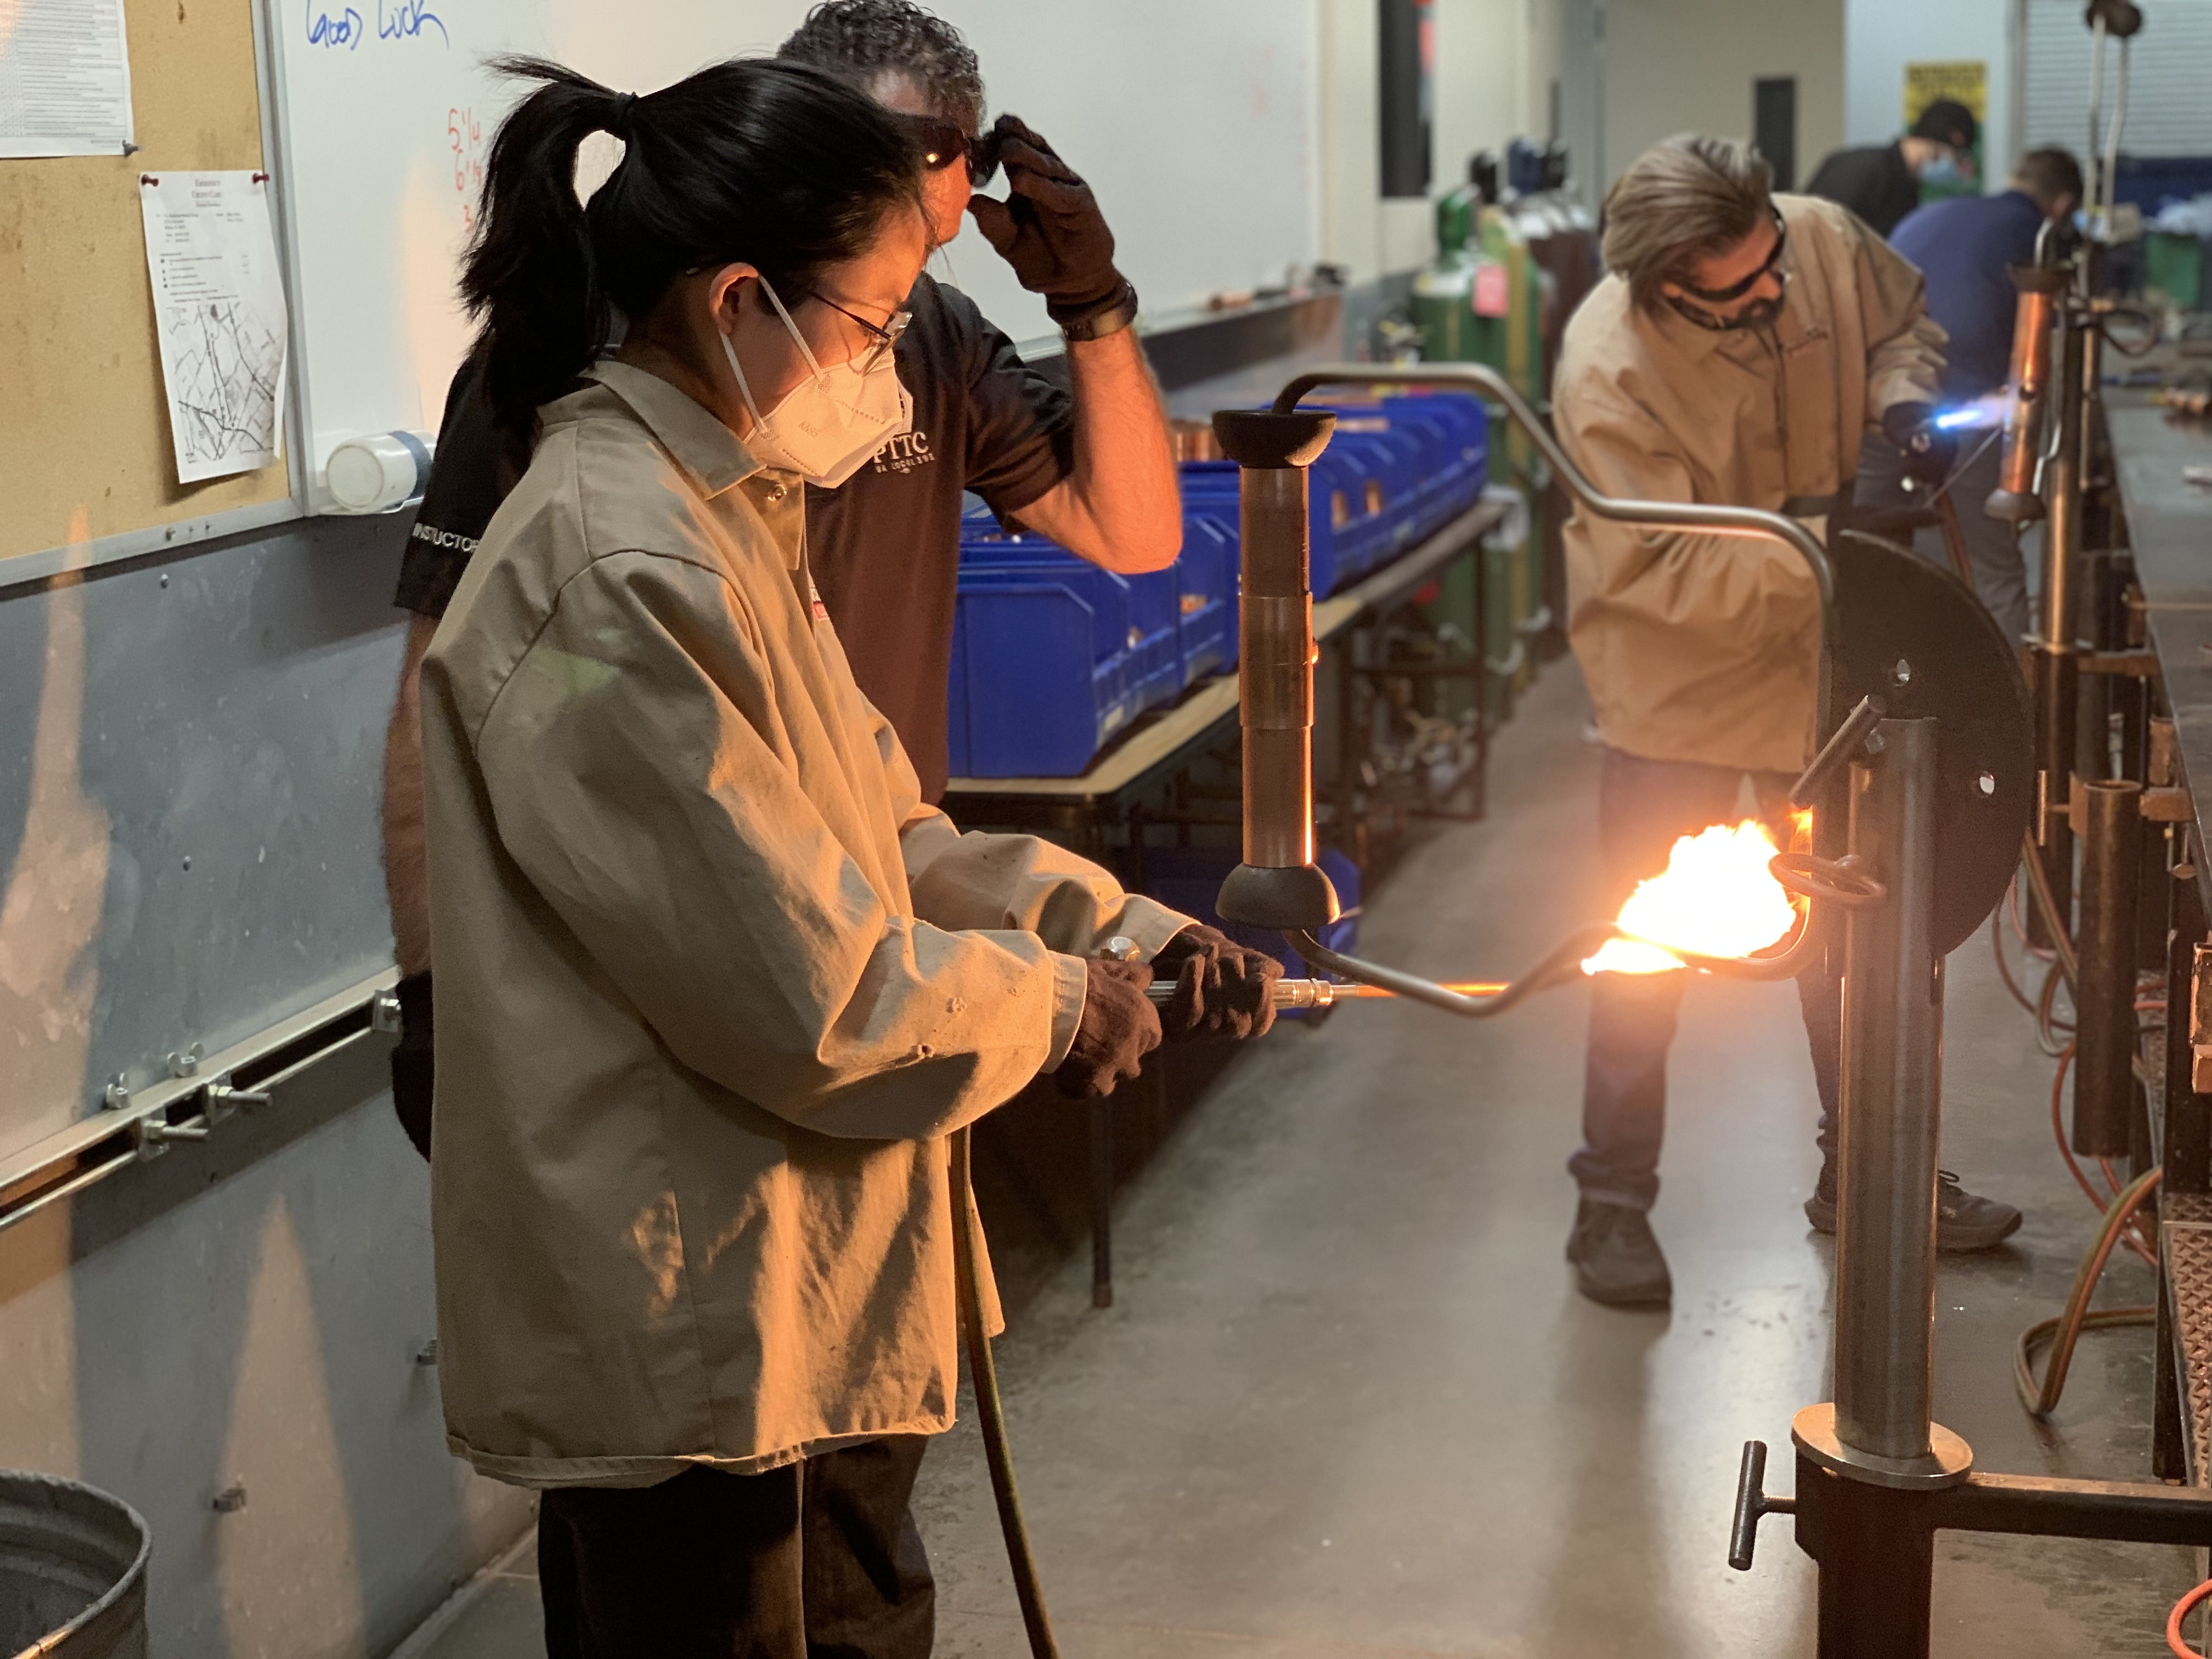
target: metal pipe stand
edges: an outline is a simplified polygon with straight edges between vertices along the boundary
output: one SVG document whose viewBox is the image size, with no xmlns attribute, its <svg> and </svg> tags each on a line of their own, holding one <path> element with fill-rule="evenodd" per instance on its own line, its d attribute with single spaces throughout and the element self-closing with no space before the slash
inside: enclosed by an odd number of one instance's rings
<svg viewBox="0 0 2212 1659">
<path fill-rule="evenodd" d="M 1844 955 L 1836 1275 L 1835 1400 L 1800 1412 L 1791 1427 L 1798 1456 L 1799 1540 L 1820 1562 L 1820 1650 L 1823 1659 L 1893 1659 L 1926 1652 L 1933 1533 L 1906 1520 L 1918 1495 L 1965 1480 L 1972 1462 L 1966 1442 L 1931 1421 L 1936 1205 L 1940 1114 L 1943 973 L 1930 933 L 1934 884 L 1937 721 L 1885 719 L 1850 772 L 1849 848 L 1888 891 L 1884 902 L 1849 913 Z M 1871 1579 L 1893 1585 L 1893 1594 L 1873 1598 L 1856 1592 Z"/>
<path fill-rule="evenodd" d="M 1975 1472 L 1966 1441 L 1931 1420 L 1936 1188 L 1942 1073 L 1943 960 L 1929 925 L 1936 907 L 1939 721 L 1927 719 L 1884 719 L 1850 768 L 1849 845 L 1887 896 L 1850 912 L 1844 955 L 1836 1261 L 1835 1399 L 1796 1414 L 1795 1498 L 1769 1498 L 1762 1489 L 1765 1446 L 1747 1444 L 1736 1498 L 1729 1563 L 1748 1570 L 1763 1514 L 1794 1514 L 1798 1543 L 1819 1565 L 1819 1659 L 1926 1659 L 1936 1531 L 1945 1529 L 2212 1546 L 2212 1491 L 2148 1484 L 2010 1476 Z M 2132 908 L 2133 869 L 2123 867 L 2133 843 L 2092 810 L 2091 844 L 2112 850 L 2084 892 L 2100 911 Z M 2121 985 L 2133 987 L 2131 918 L 2118 917 L 2109 930 Z M 2130 785 L 2110 787 L 2112 810 L 2133 801 Z"/>
</svg>

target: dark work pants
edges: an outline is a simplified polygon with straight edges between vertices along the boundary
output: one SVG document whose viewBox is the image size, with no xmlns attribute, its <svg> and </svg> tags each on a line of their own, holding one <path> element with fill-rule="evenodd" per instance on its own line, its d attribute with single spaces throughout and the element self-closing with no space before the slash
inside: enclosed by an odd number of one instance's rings
<svg viewBox="0 0 2212 1659">
<path fill-rule="evenodd" d="M 1659 1191 L 1657 1169 L 1664 1130 L 1666 1063 L 1687 973 L 1644 975 L 1600 974 L 1594 977 L 1585 1079 L 1583 1145 L 1568 1166 L 1586 1197 L 1649 1210 Z M 1607 747 L 1603 756 L 1599 806 L 1601 853 L 1617 901 L 1625 900 L 1637 882 L 1663 872 L 1674 841 L 1711 825 L 1739 821 L 1739 790 L 1746 773 L 1717 766 L 1644 759 Z M 1832 1155 L 1839 1072 L 1840 1014 L 1837 988 L 1824 965 L 1801 974 L 1798 985 L 1821 1109 L 1817 1139 L 1825 1159 Z M 1752 774 L 1761 811 L 1776 821 L 1778 844 L 1787 844 L 1783 819 L 1792 777 L 1778 774 Z"/>
<path fill-rule="evenodd" d="M 933 1642 L 934 1582 L 908 1504 L 927 1436 L 893 1436 L 841 1449 L 762 1474 L 738 1475 L 699 1468 L 648 1488 L 552 1488 L 539 1505 L 538 1563 L 549 1659 L 927 1659 Z"/>
</svg>

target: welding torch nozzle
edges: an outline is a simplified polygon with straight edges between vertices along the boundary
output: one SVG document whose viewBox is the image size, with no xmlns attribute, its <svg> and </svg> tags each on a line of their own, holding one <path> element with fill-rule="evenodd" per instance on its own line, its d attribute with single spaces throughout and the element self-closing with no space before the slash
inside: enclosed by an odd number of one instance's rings
<svg viewBox="0 0 2212 1659">
<path fill-rule="evenodd" d="M 1277 981 L 1273 988 L 1273 1006 L 1278 1012 L 1327 1009 L 1341 1000 L 1390 1000 L 1396 993 L 1373 986 L 1309 978 L 1285 978 Z M 1443 988 L 1461 995 L 1477 996 L 1494 995 L 1505 988 L 1504 982 L 1477 981 L 1452 984 Z M 1156 979 L 1147 989 L 1152 1002 L 1164 1006 L 1172 1000 L 1177 982 L 1171 979 Z"/>
</svg>

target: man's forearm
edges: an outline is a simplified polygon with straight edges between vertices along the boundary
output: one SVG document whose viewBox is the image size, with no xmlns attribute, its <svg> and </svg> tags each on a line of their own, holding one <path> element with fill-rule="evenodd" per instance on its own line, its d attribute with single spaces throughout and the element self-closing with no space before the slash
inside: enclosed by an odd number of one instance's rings
<svg viewBox="0 0 2212 1659">
<path fill-rule="evenodd" d="M 1181 507 L 1175 462 L 1158 389 L 1133 328 L 1123 328 L 1099 340 L 1069 343 L 1067 355 L 1075 409 L 1074 465 L 1071 477 L 1021 516 L 1082 556 L 1117 572 L 1134 574 L 1163 568 L 1176 557 L 1182 541 Z"/>
<path fill-rule="evenodd" d="M 430 967 L 430 937 L 427 890 L 427 848 L 419 715 L 419 672 L 437 625 L 434 618 L 416 616 L 411 619 L 385 752 L 383 830 L 386 876 L 398 963 L 403 975 L 422 972 Z"/>
</svg>

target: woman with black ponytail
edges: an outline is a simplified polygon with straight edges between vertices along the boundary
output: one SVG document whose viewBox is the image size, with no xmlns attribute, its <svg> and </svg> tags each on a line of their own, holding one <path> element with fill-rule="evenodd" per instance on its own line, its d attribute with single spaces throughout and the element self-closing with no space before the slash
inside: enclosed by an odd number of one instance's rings
<svg viewBox="0 0 2212 1659">
<path fill-rule="evenodd" d="M 531 456 L 453 598 L 422 672 L 422 741 L 436 1006 L 434 1195 L 441 1382 L 451 1445 L 485 1474 L 547 1491 L 539 1529 L 550 1651 L 559 1656 L 805 1656 L 807 1626 L 853 1611 L 808 1604 L 872 1594 L 866 1574 L 802 1554 L 799 1517 L 816 1468 L 842 1449 L 949 1427 L 955 1388 L 956 1302 L 945 1137 L 1050 1069 L 1068 1094 L 1109 1091 L 1161 1037 L 1145 963 L 1189 924 L 1060 849 L 1029 838 L 963 835 L 927 805 L 894 732 L 859 693 L 808 570 L 801 483 L 835 487 L 905 422 L 908 404 L 890 352 L 927 246 L 912 142 L 861 93 L 788 61 L 729 62 L 643 98 L 611 91 L 556 64 L 513 59 L 504 68 L 541 82 L 500 129 L 463 289 L 482 322 L 499 417 Z M 623 141 L 623 161 L 585 205 L 571 187 L 580 142 L 602 130 Z M 1113 935 L 1134 942 L 1135 963 L 1093 960 Z"/>
</svg>

